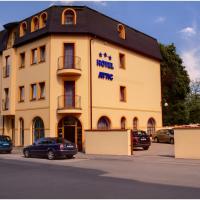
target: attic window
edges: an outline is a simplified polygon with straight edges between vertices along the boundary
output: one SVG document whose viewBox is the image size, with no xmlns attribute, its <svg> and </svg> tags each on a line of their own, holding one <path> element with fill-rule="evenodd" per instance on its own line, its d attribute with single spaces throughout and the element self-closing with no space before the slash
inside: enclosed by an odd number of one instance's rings
<svg viewBox="0 0 200 200">
<path fill-rule="evenodd" d="M 76 24 L 76 13 L 74 9 L 65 9 L 62 14 L 62 24 L 71 25 L 72 24 Z"/>
<path fill-rule="evenodd" d="M 48 13 L 44 12 L 40 15 L 40 28 L 42 28 L 46 26 L 47 20 L 47 14 Z"/>
<path fill-rule="evenodd" d="M 27 23 L 26 22 L 22 22 L 20 25 L 20 37 L 24 36 L 27 32 Z"/>
<path fill-rule="evenodd" d="M 120 38 L 123 39 L 125 39 L 126 36 L 124 35 L 126 35 L 124 26 L 121 24 L 119 24 L 117 28 L 118 33 Z"/>
<path fill-rule="evenodd" d="M 39 20 L 37 16 L 33 17 L 33 18 L 31 22 L 31 32 L 33 32 L 39 29 Z"/>
</svg>

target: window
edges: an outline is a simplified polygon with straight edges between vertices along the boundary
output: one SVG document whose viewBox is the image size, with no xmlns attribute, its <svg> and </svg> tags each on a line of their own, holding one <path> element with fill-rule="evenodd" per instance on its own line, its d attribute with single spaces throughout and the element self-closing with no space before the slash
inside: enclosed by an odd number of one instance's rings
<svg viewBox="0 0 200 200">
<path fill-rule="evenodd" d="M 45 97 L 45 82 L 40 82 L 39 85 L 39 97 L 40 99 L 44 99 Z"/>
<path fill-rule="evenodd" d="M 45 134 L 44 124 L 42 119 L 40 117 L 36 117 L 35 119 L 34 117 L 33 124 L 33 140 L 35 141 L 41 138 L 44 138 Z"/>
<path fill-rule="evenodd" d="M 121 129 L 126 129 L 126 119 L 127 118 L 123 117 L 121 119 Z"/>
<path fill-rule="evenodd" d="M 20 25 L 20 37 L 24 36 L 27 32 L 27 23 L 26 22 L 22 22 Z"/>
<path fill-rule="evenodd" d="M 25 66 L 25 53 L 23 52 L 24 53 L 20 53 L 20 67 L 18 68 L 24 68 Z"/>
<path fill-rule="evenodd" d="M 138 118 L 136 116 L 133 120 L 133 130 L 137 130 L 138 128 Z"/>
<path fill-rule="evenodd" d="M 76 14 L 75 10 L 71 9 L 67 9 L 63 11 L 62 16 L 62 24 L 70 25 L 75 24 L 76 24 Z"/>
<path fill-rule="evenodd" d="M 46 26 L 47 22 L 47 13 L 45 12 L 41 14 L 40 17 L 40 28 L 42 28 Z"/>
<path fill-rule="evenodd" d="M 119 56 L 119 67 L 123 69 L 125 69 L 125 54 L 120 53 Z"/>
<path fill-rule="evenodd" d="M 3 110 L 8 110 L 9 108 L 9 88 L 4 88 L 4 95 L 5 99 L 3 101 Z"/>
<path fill-rule="evenodd" d="M 41 46 L 40 49 L 40 62 L 45 62 L 46 50 L 45 46 Z"/>
<path fill-rule="evenodd" d="M 155 120 L 152 118 L 150 118 L 147 123 L 147 131 L 148 135 L 153 136 L 154 133 L 155 135 Z"/>
<path fill-rule="evenodd" d="M 123 25 L 121 24 L 119 24 L 117 28 L 118 33 L 120 38 L 123 39 L 125 39 L 126 35 L 125 33 L 125 29 Z"/>
<path fill-rule="evenodd" d="M 120 86 L 120 101 L 125 102 L 126 100 L 126 87 L 122 86 Z"/>
<path fill-rule="evenodd" d="M 32 50 L 31 55 L 32 59 L 31 57 L 32 61 L 31 59 L 31 64 L 36 64 L 37 62 L 37 56 L 38 58 L 37 52 L 37 48 L 36 48 Z"/>
<path fill-rule="evenodd" d="M 24 102 L 25 96 L 25 91 L 24 86 L 20 86 L 19 89 L 19 102 Z"/>
<path fill-rule="evenodd" d="M 39 29 L 39 20 L 37 16 L 33 17 L 33 18 L 31 22 L 31 32 L 33 32 Z"/>
<path fill-rule="evenodd" d="M 10 56 L 6 56 L 5 59 L 5 63 L 6 61 L 5 67 L 3 69 L 3 77 L 5 78 L 9 77 L 10 73 Z"/>
<path fill-rule="evenodd" d="M 110 122 L 109 118 L 108 118 L 104 116 L 102 117 L 98 120 L 97 128 L 101 130 L 106 130 L 110 129 Z"/>
<path fill-rule="evenodd" d="M 31 84 L 31 100 L 36 100 L 37 96 L 37 85 L 35 84 Z"/>
</svg>

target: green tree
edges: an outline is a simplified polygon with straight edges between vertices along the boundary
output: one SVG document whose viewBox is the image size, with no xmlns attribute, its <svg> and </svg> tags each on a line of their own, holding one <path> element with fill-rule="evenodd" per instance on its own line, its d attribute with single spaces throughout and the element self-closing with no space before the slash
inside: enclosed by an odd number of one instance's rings
<svg viewBox="0 0 200 200">
<path fill-rule="evenodd" d="M 200 79 L 198 80 L 191 81 L 190 88 L 190 92 L 188 96 L 187 103 L 188 108 L 189 112 L 189 119 L 190 123 L 200 123 Z"/>
<path fill-rule="evenodd" d="M 185 68 L 185 66 L 183 66 L 183 62 L 179 55 L 177 54 L 175 45 L 174 44 L 166 45 L 160 44 L 160 48 L 161 54 L 163 59 L 161 63 L 161 77 L 162 99 L 163 121 L 163 125 L 175 125 L 186 124 L 188 123 L 189 115 L 189 111 L 188 111 L 186 99 L 190 90 L 190 85 L 189 87 L 190 81 L 189 76 Z"/>
</svg>

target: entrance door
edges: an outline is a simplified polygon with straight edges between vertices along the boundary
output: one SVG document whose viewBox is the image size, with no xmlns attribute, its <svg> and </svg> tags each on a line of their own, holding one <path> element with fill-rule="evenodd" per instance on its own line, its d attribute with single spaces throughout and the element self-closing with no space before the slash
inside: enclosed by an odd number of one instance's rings
<svg viewBox="0 0 200 200">
<path fill-rule="evenodd" d="M 64 137 L 67 141 L 68 140 L 73 143 L 76 143 L 75 138 L 75 129 L 76 127 L 72 125 L 71 126 L 69 125 L 70 126 L 66 125 L 68 126 L 64 126 Z"/>
<path fill-rule="evenodd" d="M 76 144 L 77 144 L 79 152 L 80 151 L 82 151 L 82 127 L 80 122 L 77 118 L 68 116 L 69 117 L 65 117 L 59 121 L 58 126 L 58 135 L 61 136 L 67 140 L 68 140 Z"/>
<path fill-rule="evenodd" d="M 24 121 L 21 117 L 20 120 L 20 146 L 24 146 Z"/>
<path fill-rule="evenodd" d="M 65 81 L 64 83 L 64 87 L 65 95 L 64 102 L 65 108 L 74 108 L 75 106 L 75 82 L 73 81 Z"/>
<path fill-rule="evenodd" d="M 69 69 L 73 69 L 74 67 L 74 44 L 72 43 L 66 43 L 64 46 L 64 68 Z"/>
</svg>

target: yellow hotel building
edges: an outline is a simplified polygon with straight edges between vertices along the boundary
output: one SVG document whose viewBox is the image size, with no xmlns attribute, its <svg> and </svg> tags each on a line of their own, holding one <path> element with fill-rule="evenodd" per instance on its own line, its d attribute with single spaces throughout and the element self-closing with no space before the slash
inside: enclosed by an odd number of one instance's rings
<svg viewBox="0 0 200 200">
<path fill-rule="evenodd" d="M 140 129 L 147 130 L 149 134 L 162 126 L 161 93 L 160 68 L 161 57 L 157 40 L 124 24 L 85 6 L 53 6 L 21 21 L 6 24 L 0 34 L 0 106 L 0 134 L 10 135 L 16 147 L 30 144 L 40 137 L 49 137 L 61 136 L 77 144 L 80 151 L 84 149 L 85 140 L 84 135 L 85 130 L 105 129 L 109 130 L 118 129 Z"/>
</svg>

